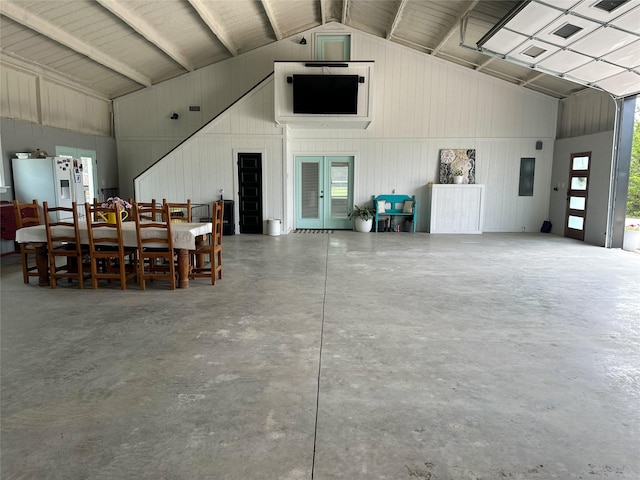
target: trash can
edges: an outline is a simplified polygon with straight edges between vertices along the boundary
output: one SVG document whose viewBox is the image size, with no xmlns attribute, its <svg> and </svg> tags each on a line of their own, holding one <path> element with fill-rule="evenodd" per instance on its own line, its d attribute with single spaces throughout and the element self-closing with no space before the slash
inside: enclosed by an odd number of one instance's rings
<svg viewBox="0 0 640 480">
<path fill-rule="evenodd" d="M 268 235 L 273 236 L 279 236 L 280 234 L 281 220 L 279 219 L 269 219 L 268 222 Z"/>
</svg>

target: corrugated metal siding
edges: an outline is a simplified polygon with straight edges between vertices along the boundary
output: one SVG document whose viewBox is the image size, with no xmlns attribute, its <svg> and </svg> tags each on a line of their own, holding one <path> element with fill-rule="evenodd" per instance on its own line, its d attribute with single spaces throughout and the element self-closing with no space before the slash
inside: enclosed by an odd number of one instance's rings
<svg viewBox="0 0 640 480">
<path fill-rule="evenodd" d="M 591 90 L 565 99 L 560 102 L 560 112 L 558 124 L 557 135 L 558 139 L 575 137 L 613 130 L 614 128 L 616 112 L 614 100 L 607 93 L 595 90 Z"/>
</svg>

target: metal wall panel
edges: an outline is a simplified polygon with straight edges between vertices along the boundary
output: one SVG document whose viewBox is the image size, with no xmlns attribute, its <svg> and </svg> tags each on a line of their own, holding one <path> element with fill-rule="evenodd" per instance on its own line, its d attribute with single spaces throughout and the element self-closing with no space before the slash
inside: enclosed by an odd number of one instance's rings
<svg viewBox="0 0 640 480">
<path fill-rule="evenodd" d="M 560 139 L 593 134 L 614 129 L 615 119 L 616 114 L 615 109 L 615 103 L 609 94 L 595 90 L 591 90 L 565 99 L 560 102 L 560 112 L 557 133 L 557 138 Z"/>
</svg>

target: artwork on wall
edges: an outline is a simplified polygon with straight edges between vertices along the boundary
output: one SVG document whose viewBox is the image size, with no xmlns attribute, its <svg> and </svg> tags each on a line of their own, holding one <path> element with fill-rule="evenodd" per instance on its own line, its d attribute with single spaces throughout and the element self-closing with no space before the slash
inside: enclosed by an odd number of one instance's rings
<svg viewBox="0 0 640 480">
<path fill-rule="evenodd" d="M 464 184 L 475 184 L 475 149 L 442 149 L 440 152 L 440 160 L 439 183 L 444 184 L 453 183 L 453 178 L 454 174 L 461 170 Z"/>
</svg>

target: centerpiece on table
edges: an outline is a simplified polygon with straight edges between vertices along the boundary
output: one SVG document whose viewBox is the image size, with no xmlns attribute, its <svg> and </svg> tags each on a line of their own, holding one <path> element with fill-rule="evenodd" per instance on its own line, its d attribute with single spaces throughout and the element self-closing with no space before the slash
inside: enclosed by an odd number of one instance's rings
<svg viewBox="0 0 640 480">
<path fill-rule="evenodd" d="M 109 208 L 115 208 L 123 221 L 128 217 L 128 211 L 132 206 L 130 203 L 116 196 L 117 197 L 109 197 L 106 201 L 101 204 L 102 207 Z M 106 217 L 102 214 L 98 213 L 101 218 L 108 223 L 116 223 L 115 213 L 108 213 Z"/>
</svg>

